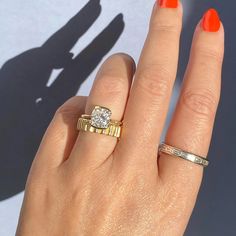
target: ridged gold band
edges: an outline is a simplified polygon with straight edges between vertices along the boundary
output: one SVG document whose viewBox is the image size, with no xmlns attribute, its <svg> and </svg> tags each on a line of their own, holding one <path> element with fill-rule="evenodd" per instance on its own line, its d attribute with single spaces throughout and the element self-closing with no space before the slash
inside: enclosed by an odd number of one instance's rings
<svg viewBox="0 0 236 236">
<path fill-rule="evenodd" d="M 103 134 L 118 138 L 120 137 L 121 133 L 121 122 L 111 121 L 110 122 L 108 128 L 103 129 L 99 128 L 97 128 L 91 125 L 91 120 L 88 118 L 84 118 L 85 116 L 84 114 L 84 116 L 78 119 L 77 128 L 79 130 L 86 131 L 94 133 Z"/>
</svg>

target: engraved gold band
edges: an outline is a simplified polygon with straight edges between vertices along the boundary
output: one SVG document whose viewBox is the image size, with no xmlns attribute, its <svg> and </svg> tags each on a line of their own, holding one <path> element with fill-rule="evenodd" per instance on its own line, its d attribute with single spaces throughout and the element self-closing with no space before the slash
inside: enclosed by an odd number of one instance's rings
<svg viewBox="0 0 236 236">
<path fill-rule="evenodd" d="M 119 124 L 117 124 L 113 121 L 111 121 L 108 127 L 108 128 L 103 129 L 99 128 L 97 128 L 91 125 L 91 120 L 86 118 L 80 117 L 77 124 L 77 129 L 79 130 L 86 131 L 94 133 L 103 134 L 118 138 L 120 138 L 121 132 L 121 125 Z"/>
<path fill-rule="evenodd" d="M 206 167 L 209 165 L 209 161 L 205 158 L 182 150 L 166 144 L 164 143 L 162 143 L 159 147 L 159 152 L 160 152 L 173 156 L 181 158 L 188 161 L 192 162 L 201 166 Z"/>
</svg>

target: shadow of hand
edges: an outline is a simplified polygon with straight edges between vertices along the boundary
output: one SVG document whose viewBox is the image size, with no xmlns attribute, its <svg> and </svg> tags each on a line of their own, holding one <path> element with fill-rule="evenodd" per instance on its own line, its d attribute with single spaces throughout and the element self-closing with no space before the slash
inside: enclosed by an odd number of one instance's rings
<svg viewBox="0 0 236 236">
<path fill-rule="evenodd" d="M 70 51 L 81 36 L 85 33 L 98 17 L 101 11 L 100 0 L 90 0 L 70 21 L 53 35 L 40 47 L 31 49 L 11 59 L 4 64 L 0 71 L 0 120 L 0 148 L 1 152 L 0 161 L 0 200 L 3 200 L 16 194 L 23 190 L 31 163 L 33 159 L 43 134 L 51 119 L 56 109 L 66 100 L 77 93 L 80 86 L 114 45 L 122 33 L 124 28 L 124 24 L 122 14 L 117 15 L 105 29 L 78 55 L 73 60 Z M 46 86 L 53 69 L 64 69 L 50 87 Z"/>
</svg>

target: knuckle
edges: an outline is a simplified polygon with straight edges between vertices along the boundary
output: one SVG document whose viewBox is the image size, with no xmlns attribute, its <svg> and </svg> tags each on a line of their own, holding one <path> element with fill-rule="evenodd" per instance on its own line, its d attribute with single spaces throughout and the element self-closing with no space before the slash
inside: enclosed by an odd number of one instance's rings
<svg viewBox="0 0 236 236">
<path fill-rule="evenodd" d="M 167 95 L 169 91 L 169 78 L 172 76 L 170 72 L 163 67 L 161 66 L 151 66 L 153 67 L 148 67 L 143 69 L 139 72 L 137 82 L 137 86 L 144 92 L 148 95 L 150 95 L 153 99 L 157 98 L 165 98 Z"/>
<path fill-rule="evenodd" d="M 217 97 L 212 91 L 206 90 L 204 91 L 199 91 L 201 92 L 195 91 L 188 91 L 184 93 L 181 100 L 184 105 L 191 111 L 196 114 L 200 115 L 200 116 L 212 118 L 212 117 L 215 113 L 218 102 L 218 98 Z"/>
<path fill-rule="evenodd" d="M 181 193 L 179 189 L 181 189 L 183 185 L 179 184 L 175 185 L 177 184 L 173 183 L 177 181 L 173 180 L 175 181 L 171 183 L 164 187 L 163 190 L 159 192 L 157 200 L 159 208 L 161 211 L 163 215 L 162 220 L 166 221 L 167 218 L 172 221 L 174 220 L 181 219 L 186 211 L 186 209 L 188 206 L 186 199 L 186 196 L 182 193 Z"/>
<path fill-rule="evenodd" d="M 125 79 L 120 76 L 114 76 L 107 74 L 103 74 L 97 81 L 96 85 L 95 83 L 95 88 L 96 92 L 100 95 L 104 95 L 106 96 L 110 94 L 113 96 L 119 95 L 124 93 L 126 88 L 127 88 L 127 84 L 125 81 Z"/>
<path fill-rule="evenodd" d="M 72 101 L 77 99 L 79 98 L 75 96 L 71 98 L 57 109 L 55 113 L 55 116 L 64 116 L 64 115 L 68 116 L 72 116 L 77 115 L 78 111 L 74 108 L 76 107 L 74 106 Z"/>
<path fill-rule="evenodd" d="M 161 20 L 159 16 L 159 18 L 154 18 L 150 25 L 150 30 L 153 31 L 164 32 L 178 34 L 180 33 L 182 25 L 179 17 L 178 18 L 176 17 L 166 20 L 166 18 L 161 18 Z"/>
<path fill-rule="evenodd" d="M 208 63 L 212 61 L 215 62 L 220 65 L 223 61 L 223 54 L 221 49 L 220 48 L 212 47 L 200 46 L 195 49 L 198 54 L 203 58 L 206 63 Z"/>
<path fill-rule="evenodd" d="M 119 59 L 121 58 L 123 60 L 127 62 L 135 63 L 133 58 L 129 54 L 122 52 L 117 52 L 119 53 L 112 54 L 108 59 L 108 60 L 111 59 L 117 59 L 115 58 Z"/>
</svg>

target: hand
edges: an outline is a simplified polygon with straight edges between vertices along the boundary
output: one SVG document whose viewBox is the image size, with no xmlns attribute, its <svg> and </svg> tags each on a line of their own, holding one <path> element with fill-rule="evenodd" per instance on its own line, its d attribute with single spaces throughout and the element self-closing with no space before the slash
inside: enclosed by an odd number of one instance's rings
<svg viewBox="0 0 236 236">
<path fill-rule="evenodd" d="M 75 97 L 66 102 L 56 113 L 43 139 L 31 169 L 27 184 L 24 201 L 18 226 L 17 235 L 58 235 L 169 235 L 174 236 L 183 234 L 194 206 L 202 178 L 203 168 L 193 163 L 158 152 L 158 145 L 160 141 L 160 136 L 164 125 L 176 73 L 178 61 L 179 42 L 182 18 L 182 8 L 180 4 L 169 9 L 168 1 L 160 1 L 160 6 L 156 3 L 154 7 L 151 19 L 149 32 L 136 71 L 133 60 L 126 54 L 116 54 L 107 59 L 100 69 L 88 99 L 84 97 Z M 224 36 L 223 27 L 219 20 L 216 12 L 212 10 L 207 12 L 196 29 L 189 63 L 178 103 L 170 126 L 167 133 L 165 142 L 171 145 L 202 156 L 206 156 L 208 152 L 215 115 L 219 99 L 220 91 L 221 68 L 222 64 L 224 47 Z M 90 114 L 95 104 L 107 107 L 112 110 L 112 119 L 123 120 L 123 132 L 119 142 L 114 138 L 108 136 L 86 132 L 77 132 L 75 127 L 78 119 L 83 113 Z M 134 71 L 135 78 L 131 88 Z"/>
</svg>

